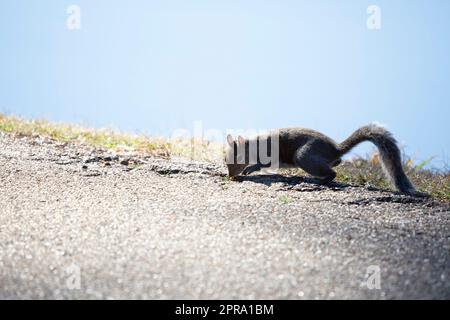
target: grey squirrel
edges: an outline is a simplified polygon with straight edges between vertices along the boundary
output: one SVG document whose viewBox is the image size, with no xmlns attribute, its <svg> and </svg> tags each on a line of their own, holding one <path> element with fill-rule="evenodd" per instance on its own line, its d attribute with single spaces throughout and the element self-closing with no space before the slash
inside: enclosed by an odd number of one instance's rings
<svg viewBox="0 0 450 320">
<path fill-rule="evenodd" d="M 358 144 L 365 141 L 369 141 L 375 144 L 379 151 L 383 168 L 388 179 L 400 192 L 415 196 L 429 196 L 417 191 L 406 175 L 402 167 L 400 151 L 394 138 L 391 133 L 382 127 L 374 124 L 361 127 L 341 143 L 337 143 L 327 136 L 317 131 L 301 128 L 293 128 L 279 129 L 269 135 L 261 135 L 254 138 L 246 139 L 240 136 L 235 141 L 231 134 L 227 136 L 227 144 L 225 159 L 230 177 L 234 177 L 240 174 L 247 175 L 263 168 L 274 167 L 274 163 L 261 161 L 261 151 L 277 157 L 277 167 L 295 167 L 300 168 L 311 175 L 319 179 L 321 183 L 325 184 L 329 183 L 335 179 L 336 173 L 332 168 L 342 163 L 341 157 Z M 266 150 L 261 150 L 263 142 L 267 145 Z M 274 138 L 276 136 L 276 146 Z"/>
</svg>

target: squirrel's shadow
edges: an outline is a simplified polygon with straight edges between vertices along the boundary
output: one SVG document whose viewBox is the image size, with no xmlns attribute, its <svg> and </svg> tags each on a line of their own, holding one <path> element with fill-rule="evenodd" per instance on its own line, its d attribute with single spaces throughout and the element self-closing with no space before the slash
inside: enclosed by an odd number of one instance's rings
<svg viewBox="0 0 450 320">
<path fill-rule="evenodd" d="M 344 189 L 351 186 L 350 185 L 333 181 L 333 182 L 326 184 L 321 183 L 320 180 L 314 178 L 301 176 L 288 176 L 277 174 L 257 174 L 259 175 L 238 176 L 233 179 L 239 182 L 250 181 L 250 182 L 263 184 L 267 186 L 270 186 L 276 183 L 280 183 L 284 185 L 286 189 L 295 189 L 299 191 L 313 191 L 331 189 L 329 190 L 339 191 Z"/>
<path fill-rule="evenodd" d="M 288 176 L 277 174 L 257 174 L 259 175 L 239 176 L 235 177 L 234 180 L 240 182 L 249 181 L 266 185 L 266 186 L 270 186 L 276 183 L 281 183 L 282 185 L 281 190 L 293 190 L 303 192 L 309 192 L 327 190 L 338 191 L 342 191 L 347 188 L 352 187 L 352 185 L 333 181 L 333 182 L 326 184 L 321 183 L 318 179 L 302 176 Z M 401 194 L 399 193 L 373 187 L 368 187 L 367 191 L 374 191 L 389 192 L 390 194 L 386 196 L 377 196 L 370 198 L 356 199 L 352 201 L 346 202 L 346 204 L 355 205 L 361 205 L 376 202 L 414 203 L 418 203 L 429 202 L 427 198 L 418 198 Z M 432 201 L 429 205 L 433 205 Z"/>
</svg>

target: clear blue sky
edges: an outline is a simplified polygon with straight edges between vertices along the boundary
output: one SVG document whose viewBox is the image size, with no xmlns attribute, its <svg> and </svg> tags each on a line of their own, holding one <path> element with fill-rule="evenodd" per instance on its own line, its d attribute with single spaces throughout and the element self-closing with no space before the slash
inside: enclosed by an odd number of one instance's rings
<svg viewBox="0 0 450 320">
<path fill-rule="evenodd" d="M 289 126 L 302 126 L 320 130 L 340 141 L 361 125 L 374 121 L 385 124 L 392 130 L 407 153 L 417 160 L 438 156 L 432 166 L 440 167 L 449 160 L 450 144 L 448 124 L 450 117 L 450 1 L 446 0 L 388 0 L 243 1 L 157 0 L 148 1 L 74 0 L 6 0 L 0 3 L 0 112 L 59 121 L 82 123 L 97 127 L 112 126 L 123 130 L 170 136 L 174 129 L 182 127 L 191 128 L 194 120 L 201 120 L 205 128 L 227 129 L 232 128 L 273 128 Z M 81 7 L 81 30 L 70 31 L 66 26 L 67 7 L 73 4 Z M 367 7 L 373 4 L 381 8 L 381 30 L 370 30 L 366 27 Z M 368 145 L 355 151 L 363 153 L 370 149 Z"/>
</svg>

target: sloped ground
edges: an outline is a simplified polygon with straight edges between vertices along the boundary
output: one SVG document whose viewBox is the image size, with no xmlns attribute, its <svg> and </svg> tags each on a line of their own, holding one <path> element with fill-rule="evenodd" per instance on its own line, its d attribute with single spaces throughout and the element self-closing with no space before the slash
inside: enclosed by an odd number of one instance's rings
<svg viewBox="0 0 450 320">
<path fill-rule="evenodd" d="M 315 185 L 312 180 L 299 177 L 263 176 L 249 176 L 238 182 L 226 180 L 220 165 L 179 160 L 166 160 L 134 155 L 115 155 L 103 150 L 81 145 L 63 144 L 42 138 L 19 138 L 0 132 L 0 298 L 160 298 L 213 299 L 217 298 L 298 299 L 330 298 L 334 299 L 361 298 L 450 298 L 450 207 L 435 201 L 411 198 L 389 192 L 336 184 L 328 187 Z M 380 288 L 368 289 L 366 273 L 378 270 Z M 369 286 L 378 284 L 376 272 L 369 282 Z"/>
</svg>

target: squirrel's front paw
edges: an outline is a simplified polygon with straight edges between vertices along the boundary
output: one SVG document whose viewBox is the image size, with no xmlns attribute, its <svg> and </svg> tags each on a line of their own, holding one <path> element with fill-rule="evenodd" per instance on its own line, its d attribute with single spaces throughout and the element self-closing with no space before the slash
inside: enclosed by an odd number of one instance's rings
<svg viewBox="0 0 450 320">
<path fill-rule="evenodd" d="M 242 175 L 248 175 L 254 172 L 255 170 L 251 167 L 247 167 L 243 170 Z"/>
</svg>

